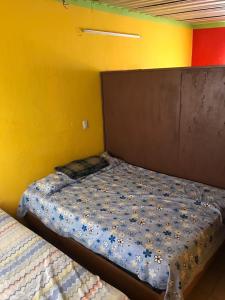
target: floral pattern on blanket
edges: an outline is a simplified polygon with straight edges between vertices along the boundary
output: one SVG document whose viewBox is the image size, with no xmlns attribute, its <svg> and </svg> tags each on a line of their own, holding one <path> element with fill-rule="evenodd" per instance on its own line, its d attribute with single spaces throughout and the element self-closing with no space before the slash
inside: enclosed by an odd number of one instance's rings
<svg viewBox="0 0 225 300">
<path fill-rule="evenodd" d="M 224 240 L 224 232 L 223 220 L 225 204 L 225 190 L 214 188 L 204 185 L 154 172 L 130 165 L 114 158 L 110 166 L 101 171 L 69 184 L 61 189 L 57 189 L 47 196 L 36 189 L 36 183 L 30 186 L 23 196 L 18 209 L 18 215 L 23 216 L 28 211 L 33 212 L 49 227 L 63 236 L 72 237 L 90 249 L 106 257 L 110 260 L 135 274 L 142 280 L 147 282 L 156 289 L 166 290 L 165 299 L 183 299 L 182 291 L 200 270 Z"/>
</svg>

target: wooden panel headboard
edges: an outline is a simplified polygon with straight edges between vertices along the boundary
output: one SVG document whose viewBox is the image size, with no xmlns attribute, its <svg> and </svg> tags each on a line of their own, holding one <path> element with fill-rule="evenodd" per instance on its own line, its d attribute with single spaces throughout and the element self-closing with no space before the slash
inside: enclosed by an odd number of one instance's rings
<svg viewBox="0 0 225 300">
<path fill-rule="evenodd" d="M 219 187 L 225 188 L 225 67 L 206 67 L 202 68 L 179 68 L 144 70 L 104 72 L 101 74 L 102 82 L 105 148 L 109 153 L 132 164 L 163 173 L 196 181 Z"/>
</svg>

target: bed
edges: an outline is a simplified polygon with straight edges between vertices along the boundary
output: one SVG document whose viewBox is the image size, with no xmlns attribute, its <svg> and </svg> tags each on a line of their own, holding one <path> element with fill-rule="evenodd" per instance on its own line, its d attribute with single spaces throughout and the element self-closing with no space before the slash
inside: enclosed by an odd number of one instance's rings
<svg viewBox="0 0 225 300">
<path fill-rule="evenodd" d="M 72 239 L 87 248 L 117 265 L 135 276 L 153 292 L 152 299 L 162 298 L 174 300 L 183 298 L 183 292 L 188 288 L 199 273 L 203 270 L 207 263 L 224 241 L 225 235 L 224 227 L 225 213 L 225 190 L 147 170 L 127 163 L 121 160 L 108 156 L 109 166 L 89 176 L 76 180 L 69 179 L 66 175 L 58 173 L 52 174 L 31 185 L 24 193 L 18 209 L 18 214 L 21 218 L 30 213 L 36 216 L 42 223 L 60 236 Z"/>
<path fill-rule="evenodd" d="M 72 256 L 74 251 L 81 258 L 86 267 L 90 267 L 133 299 L 155 299 L 178 300 L 183 298 L 197 281 L 224 240 L 225 166 L 224 152 L 225 146 L 225 91 L 224 87 L 225 67 L 178 68 L 101 72 L 105 151 L 122 160 L 110 158 L 110 165 L 103 170 L 80 180 L 71 181 L 59 174 L 52 174 L 37 184 L 31 185 L 23 196 L 18 212 L 38 231 L 53 241 L 57 241 L 64 250 Z"/>
<path fill-rule="evenodd" d="M 13 218 L 0 209 L 0 296 L 1 300 L 16 299 L 30 299 L 84 299 L 128 299 L 125 295 L 103 281 L 99 277 L 92 274 L 71 259 L 56 248 L 21 224 Z"/>
</svg>

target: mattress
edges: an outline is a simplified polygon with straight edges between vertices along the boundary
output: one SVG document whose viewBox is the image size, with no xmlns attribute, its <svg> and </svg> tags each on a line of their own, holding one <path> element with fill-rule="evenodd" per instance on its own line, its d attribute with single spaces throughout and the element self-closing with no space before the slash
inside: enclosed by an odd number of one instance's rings
<svg viewBox="0 0 225 300">
<path fill-rule="evenodd" d="M 33 213 L 47 226 L 62 236 L 71 237 L 93 251 L 106 257 L 113 262 L 138 276 L 140 280 L 147 282 L 153 287 L 166 292 L 165 299 L 183 299 L 183 291 L 203 268 L 206 263 L 224 241 L 225 233 L 223 224 L 225 208 L 225 190 L 220 189 L 154 172 L 130 165 L 114 158 L 110 158 L 110 166 L 96 173 L 81 179 L 72 181 L 62 174 L 53 174 L 33 184 L 25 191 L 18 208 L 18 215 L 22 217 L 29 211 Z"/>
<path fill-rule="evenodd" d="M 19 223 L 0 209 L 0 296 L 1 300 L 12 299 L 18 300 L 45 299 L 53 300 L 62 299 L 123 299 L 127 299 L 126 296 L 114 288 L 102 281 L 99 277 L 92 274 L 40 237 Z"/>
</svg>

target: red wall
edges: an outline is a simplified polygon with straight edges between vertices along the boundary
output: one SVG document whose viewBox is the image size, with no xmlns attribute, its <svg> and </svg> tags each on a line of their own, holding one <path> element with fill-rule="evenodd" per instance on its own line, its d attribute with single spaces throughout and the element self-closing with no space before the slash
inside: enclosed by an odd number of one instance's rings
<svg viewBox="0 0 225 300">
<path fill-rule="evenodd" d="M 197 66 L 218 65 L 225 64 L 225 28 L 212 28 L 208 29 L 195 29 L 193 33 L 193 44 L 192 65 Z"/>
</svg>

